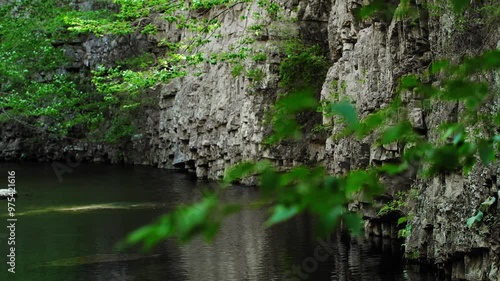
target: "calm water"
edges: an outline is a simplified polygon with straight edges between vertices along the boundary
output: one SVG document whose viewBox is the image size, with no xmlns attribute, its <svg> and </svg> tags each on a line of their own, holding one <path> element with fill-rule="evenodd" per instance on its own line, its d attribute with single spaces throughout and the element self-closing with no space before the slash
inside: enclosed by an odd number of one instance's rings
<svg viewBox="0 0 500 281">
<path fill-rule="evenodd" d="M 50 164 L 1 164 L 0 169 L 0 181 L 7 183 L 7 170 L 16 170 L 18 196 L 16 203 L 16 274 L 7 273 L 7 241 L 5 237 L 7 205 L 5 200 L 0 201 L 0 280 L 47 281 L 173 281 L 300 280 L 385 280 L 435 281 L 432 274 L 405 267 L 402 263 L 400 247 L 386 240 L 381 240 L 353 238 L 340 232 L 321 240 L 313 234 L 314 222 L 307 215 L 269 229 L 261 227 L 267 218 L 265 211 L 247 210 L 229 218 L 222 227 L 215 242 L 209 246 L 199 239 L 184 245 L 172 240 L 167 241 L 145 255 L 136 249 L 130 249 L 125 252 L 115 252 L 114 245 L 128 233 L 173 208 L 178 204 L 192 202 L 209 183 L 195 180 L 189 175 L 147 167 L 130 167 L 99 165 L 81 165 L 65 175 L 60 183 Z M 236 186 L 224 192 L 221 197 L 229 201 L 247 202 L 258 195 L 254 188 Z"/>
</svg>

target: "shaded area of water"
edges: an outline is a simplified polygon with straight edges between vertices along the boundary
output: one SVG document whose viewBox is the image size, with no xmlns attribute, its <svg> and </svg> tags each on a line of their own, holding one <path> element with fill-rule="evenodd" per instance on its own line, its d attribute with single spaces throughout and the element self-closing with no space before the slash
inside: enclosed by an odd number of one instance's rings
<svg viewBox="0 0 500 281">
<path fill-rule="evenodd" d="M 290 280 L 385 280 L 435 281 L 434 275 L 405 267 L 401 260 L 401 251 L 398 245 L 388 240 L 354 238 L 341 231 L 321 240 L 313 234 L 314 222 L 307 216 L 303 215 L 286 223 L 267 229 L 262 226 L 268 215 L 262 210 L 245 210 L 227 219 L 213 244 L 207 244 L 198 238 L 185 246 L 173 240 L 166 241 L 149 253 L 141 253 L 137 248 L 118 253 L 114 248 L 115 244 L 129 232 L 147 223 L 181 203 L 188 203 L 199 198 L 201 190 L 211 183 L 196 180 L 186 174 L 147 167 L 130 167 L 99 165 L 81 165 L 69 173 L 65 173 L 60 182 L 50 164 L 1 164 L 0 169 L 0 181 L 7 183 L 7 170 L 15 170 L 19 196 L 16 201 L 16 274 L 7 273 L 8 246 L 5 237 L 0 236 L 0 276 L 7 276 L 11 280 L 62 281 L 183 281 Z M 248 202 L 259 196 L 255 188 L 236 186 L 224 191 L 221 195 L 226 201 Z M 7 202 L 3 199 L 0 203 L 0 234 L 7 234 Z"/>
</svg>

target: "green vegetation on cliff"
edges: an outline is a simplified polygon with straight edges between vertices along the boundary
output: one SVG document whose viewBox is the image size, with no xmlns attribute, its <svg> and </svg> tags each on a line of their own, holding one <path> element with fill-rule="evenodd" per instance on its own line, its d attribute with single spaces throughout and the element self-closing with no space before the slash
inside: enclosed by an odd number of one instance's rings
<svg viewBox="0 0 500 281">
<path fill-rule="evenodd" d="M 0 6 L 1 23 L 0 28 L 0 89 L 1 93 L 0 100 L 2 120 L 13 118 L 25 120 L 30 117 L 44 117 L 36 120 L 37 124 L 31 124 L 35 126 L 46 127 L 43 123 L 50 122 L 52 126 L 46 130 L 59 132 L 67 129 L 68 125 L 63 123 L 78 122 L 70 120 L 70 115 L 74 114 L 79 104 L 84 104 L 91 97 L 79 90 L 78 82 L 65 73 L 59 70 L 69 62 L 65 57 L 62 49 L 56 47 L 57 43 L 69 38 L 70 34 L 64 26 L 61 14 L 70 11 L 65 3 L 57 4 L 53 1 L 24 1 L 20 3 L 8 3 Z M 78 119 L 78 112 L 74 119 Z"/>
</svg>

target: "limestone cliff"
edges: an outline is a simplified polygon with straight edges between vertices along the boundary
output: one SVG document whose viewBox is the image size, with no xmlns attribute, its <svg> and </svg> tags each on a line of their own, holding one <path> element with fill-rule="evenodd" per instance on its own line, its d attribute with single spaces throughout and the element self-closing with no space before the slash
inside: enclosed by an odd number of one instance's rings
<svg viewBox="0 0 500 281">
<path fill-rule="evenodd" d="M 235 77 L 231 74 L 232 66 L 228 64 L 205 65 L 200 75 L 189 75 L 151 90 L 158 98 L 158 103 L 148 108 L 137 120 L 139 131 L 129 142 L 118 147 L 68 139 L 61 140 L 48 135 L 45 147 L 40 148 L 25 141 L 34 134 L 16 123 L 3 128 L 0 158 L 13 159 L 24 157 L 47 161 L 64 159 L 69 154 L 90 161 L 103 161 L 152 165 L 164 168 L 185 168 L 200 177 L 219 179 L 227 167 L 241 160 L 268 158 L 284 168 L 303 163 L 322 163 L 334 174 L 398 159 L 403 148 L 397 145 L 376 148 L 369 137 L 361 141 L 350 139 L 335 141 L 329 138 L 307 137 L 305 142 L 285 144 L 270 149 L 262 144 L 267 129 L 263 122 L 265 112 L 274 101 L 278 91 L 278 68 L 281 58 L 275 47 L 283 30 L 302 33 L 309 40 L 320 42 L 327 50 L 331 65 L 326 77 L 321 77 L 321 99 L 333 101 L 346 97 L 355 103 L 360 115 L 364 116 L 388 104 L 395 93 L 400 76 L 410 73 L 420 73 L 426 69 L 432 60 L 442 58 L 458 60 L 464 56 L 478 54 L 482 51 L 500 47 L 500 31 L 497 21 L 477 25 L 473 19 L 476 15 L 469 15 L 471 24 L 458 28 L 451 12 L 432 14 L 422 6 L 429 2 L 415 1 L 418 16 L 396 20 L 377 18 L 361 22 L 354 16 L 354 11 L 364 2 L 355 0 L 295 0 L 285 2 L 285 11 L 289 17 L 297 17 L 297 22 L 283 23 L 277 26 L 267 19 L 252 19 L 256 5 L 239 4 L 223 14 L 220 38 L 202 47 L 205 52 L 222 49 L 242 38 L 249 27 L 257 22 L 265 27 L 262 35 L 257 36 L 255 46 L 269 54 L 264 62 L 245 61 L 247 67 L 258 67 L 264 70 L 265 76 L 260 82 L 241 76 Z M 494 222 L 468 229 L 465 220 L 472 216 L 485 198 L 498 193 L 500 168 L 493 166 L 486 168 L 477 168 L 468 176 L 449 174 L 426 180 L 416 180 L 413 175 L 387 180 L 389 198 L 399 191 L 413 190 L 416 195 L 407 199 L 409 212 L 413 213 L 411 234 L 406 242 L 406 251 L 412 258 L 438 265 L 456 279 L 500 281 L 500 244 L 499 203 L 494 208 Z M 163 38 L 178 40 L 190 35 L 174 30 L 170 24 L 152 16 L 150 20 L 160 27 L 157 35 L 101 38 L 90 37 L 66 45 L 69 54 L 75 57 L 75 69 L 92 69 L 99 63 L 111 63 L 119 53 L 148 51 L 162 53 L 154 46 Z M 429 139 L 437 138 L 436 125 L 444 119 L 456 120 L 461 112 L 458 106 L 435 104 L 425 109 L 422 100 L 409 94 L 404 99 L 414 128 Z M 367 229 L 371 234 L 391 236 L 395 225 L 378 224 L 379 216 L 359 201 L 366 218 L 375 223 Z M 315 116 L 312 123 L 331 122 L 327 117 Z M 500 84 L 498 73 L 488 78 L 491 84 Z M 434 6 L 442 6 L 441 0 L 431 1 Z M 210 11 L 209 16 L 221 11 Z M 333 123 L 333 132 L 339 129 Z"/>
</svg>

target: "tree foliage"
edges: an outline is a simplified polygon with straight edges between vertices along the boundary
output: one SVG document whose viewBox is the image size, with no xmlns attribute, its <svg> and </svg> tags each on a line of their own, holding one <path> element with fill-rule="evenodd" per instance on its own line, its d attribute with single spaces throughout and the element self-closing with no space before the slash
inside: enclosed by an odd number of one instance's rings
<svg viewBox="0 0 500 281">
<path fill-rule="evenodd" d="M 87 115 L 88 111 L 84 109 L 74 111 L 80 104 L 88 104 L 93 99 L 92 95 L 84 94 L 79 87 L 78 82 L 59 69 L 68 63 L 61 49 L 54 46 L 59 42 L 71 36 L 64 26 L 61 14 L 69 12 L 68 3 L 49 1 L 17 1 L 13 3 L 7 3 L 0 6 L 0 14 L 1 18 L 0 31 L 1 42 L 0 47 L 0 105 L 3 110 L 0 114 L 4 115 L 2 119 L 10 118 L 35 117 L 45 117 L 37 120 L 43 128 L 44 123 L 54 119 L 54 125 L 48 130 L 60 132 L 77 123 L 85 116 L 91 127 L 97 122 L 93 114 Z"/>
<path fill-rule="evenodd" d="M 47 2 L 37 0 L 12 1 L 0 7 L 2 19 L 1 32 L 2 43 L 0 50 L 1 92 L 0 107 L 2 111 L 0 120 L 16 120 L 49 133 L 65 136 L 74 128 L 84 129 L 95 141 L 127 141 L 133 133 L 133 124 L 125 125 L 134 119 L 133 115 L 143 107 L 150 91 L 158 85 L 190 73 L 200 73 L 203 65 L 222 62 L 238 64 L 250 57 L 257 63 L 267 59 L 261 50 L 253 49 L 254 38 L 260 31 L 257 24 L 249 27 L 248 34 L 226 49 L 215 52 L 200 51 L 201 47 L 222 36 L 218 31 L 221 25 L 220 18 L 236 6 L 252 2 L 247 0 L 173 1 L 151 0 L 130 1 L 126 0 L 97 1 L 91 10 L 77 8 L 72 1 Z M 153 37 L 158 31 L 158 26 L 146 19 L 156 17 L 170 23 L 174 29 L 184 34 L 180 40 L 161 39 L 157 47 L 166 51 L 160 56 L 148 57 L 148 53 L 109 65 L 97 65 L 90 69 L 92 86 L 71 70 L 70 59 L 64 55 L 65 43 L 91 36 L 114 38 L 128 34 L 143 34 Z M 277 13 L 276 4 L 260 0 L 257 4 L 264 13 Z M 253 68 L 241 72 L 252 80 L 263 79 L 262 69 Z M 209 9 L 216 9 L 217 13 L 207 14 Z M 125 128 L 121 132 L 115 128 Z"/>
</svg>

